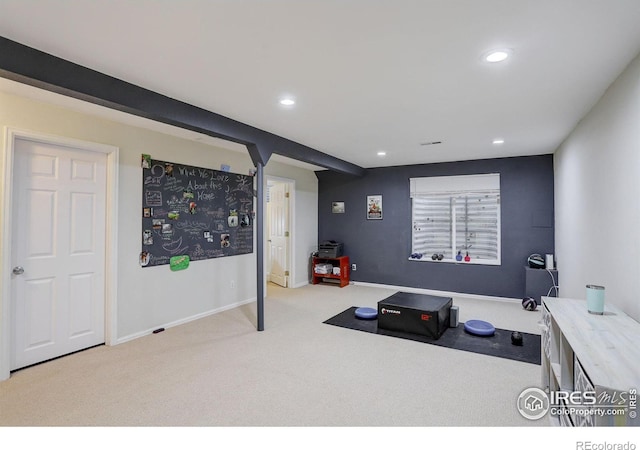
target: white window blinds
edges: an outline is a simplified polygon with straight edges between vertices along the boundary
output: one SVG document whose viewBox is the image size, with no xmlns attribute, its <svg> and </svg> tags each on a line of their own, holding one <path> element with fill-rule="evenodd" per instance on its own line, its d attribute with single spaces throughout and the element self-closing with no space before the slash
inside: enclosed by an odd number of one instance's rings
<svg viewBox="0 0 640 450">
<path fill-rule="evenodd" d="M 432 255 L 441 255 L 437 260 L 451 262 L 500 265 L 500 181 L 499 174 L 414 178 L 410 179 L 412 206 L 412 260 L 432 261 Z"/>
</svg>

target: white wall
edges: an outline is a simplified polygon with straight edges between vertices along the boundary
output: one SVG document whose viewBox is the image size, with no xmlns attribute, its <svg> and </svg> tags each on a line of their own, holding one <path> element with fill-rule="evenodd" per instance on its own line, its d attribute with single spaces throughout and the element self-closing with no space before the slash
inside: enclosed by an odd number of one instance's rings
<svg viewBox="0 0 640 450">
<path fill-rule="evenodd" d="M 0 92 L 0 128 L 8 127 L 111 145 L 120 148 L 118 230 L 118 258 L 117 339 L 122 341 L 147 333 L 156 328 L 178 323 L 254 300 L 256 295 L 256 253 L 195 262 L 185 271 L 172 272 L 165 266 L 141 268 L 137 262 L 141 248 L 141 221 L 142 171 L 140 167 L 140 154 L 146 153 L 157 159 L 216 169 L 222 164 L 229 164 L 232 172 L 247 174 L 253 166 L 248 153 L 231 151 L 141 128 L 130 126 L 22 97 Z M 317 240 L 317 179 L 312 171 L 272 161 L 264 168 L 266 173 L 296 180 L 297 215 L 296 246 L 299 254 L 308 253 Z M 296 283 L 300 284 L 307 269 L 307 261 L 297 258 Z M 2 180 L 6 186 L 12 180 Z M 0 197 L 4 187 L 0 182 Z M 233 280 L 236 288 L 230 288 Z"/>
<path fill-rule="evenodd" d="M 598 284 L 606 287 L 606 301 L 614 304 L 636 319 L 640 320 L 640 85 L 640 55 L 627 68 L 609 88 L 592 110 L 586 115 L 556 152 L 554 160 L 555 172 L 556 247 L 559 275 L 560 297 L 585 298 L 585 284 Z"/>
</svg>

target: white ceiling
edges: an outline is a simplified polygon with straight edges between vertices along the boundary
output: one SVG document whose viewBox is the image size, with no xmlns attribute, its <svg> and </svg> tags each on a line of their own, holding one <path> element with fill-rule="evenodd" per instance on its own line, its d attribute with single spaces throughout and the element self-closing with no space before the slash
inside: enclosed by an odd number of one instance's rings
<svg viewBox="0 0 640 450">
<path fill-rule="evenodd" d="M 260 128 L 361 166 L 373 167 L 552 153 L 634 57 L 640 53 L 640 0 L 161 0 L 0 0 L 0 35 L 104 73 Z M 194 134 L 120 113 L 101 111 L 115 118 L 194 138 Z M 513 54 L 506 62 L 490 64 L 482 60 L 483 53 L 494 48 L 510 48 Z M 286 108 L 278 104 L 279 97 L 287 94 L 296 97 L 296 106 Z M 0 89 L 26 88 L 5 80 Z M 61 101 L 61 96 L 47 94 L 47 101 Z M 500 146 L 491 143 L 498 136 L 506 141 Z M 29 88 L 32 97 L 43 92 Z M 420 145 L 432 141 L 443 141 L 437 145 Z M 375 155 L 382 150 L 388 154 L 382 158 Z M 104 109 L 84 104 L 96 112 Z"/>
</svg>

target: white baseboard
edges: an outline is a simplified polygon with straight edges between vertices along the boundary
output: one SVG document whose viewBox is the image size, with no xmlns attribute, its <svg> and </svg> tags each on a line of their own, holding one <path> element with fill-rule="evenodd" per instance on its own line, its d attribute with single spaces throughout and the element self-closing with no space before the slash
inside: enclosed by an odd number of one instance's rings
<svg viewBox="0 0 640 450">
<path fill-rule="evenodd" d="M 427 289 L 374 283 L 352 281 L 352 285 L 388 289 L 399 291 L 449 297 L 505 302 L 521 302 L 522 299 L 481 295 Z M 166 329 L 177 326 L 215 314 L 223 312 L 237 307 L 243 305 L 251 303 L 256 301 L 256 296 L 244 301 L 231 304 L 172 322 L 116 339 L 116 345 L 130 341 L 151 334 L 155 329 L 162 328 Z M 292 288 L 299 288 L 309 285 L 309 281 L 305 281 L 292 286 Z"/>
<path fill-rule="evenodd" d="M 188 323 L 211 315 L 220 313 L 249 303 L 256 302 L 257 298 L 253 297 L 247 300 L 228 305 L 192 316 L 162 325 L 157 326 L 152 329 L 150 329 L 129 335 L 116 340 L 116 344 L 121 344 L 150 334 L 155 330 L 159 328 L 164 328 L 166 329 Z"/>
<path fill-rule="evenodd" d="M 426 289 L 382 284 L 354 281 L 353 284 L 363 286 L 390 289 L 398 291 L 424 294 L 429 295 L 462 298 L 466 298 L 480 300 L 484 300 L 504 302 L 515 302 L 513 301 L 521 302 L 521 299 L 473 294 L 444 291 Z"/>
</svg>

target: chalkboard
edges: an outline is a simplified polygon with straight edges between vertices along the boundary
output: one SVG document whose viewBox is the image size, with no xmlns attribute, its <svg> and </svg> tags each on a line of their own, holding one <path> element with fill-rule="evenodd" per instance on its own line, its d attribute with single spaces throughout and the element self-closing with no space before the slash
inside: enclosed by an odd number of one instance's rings
<svg viewBox="0 0 640 450">
<path fill-rule="evenodd" d="M 143 182 L 142 199 L 142 250 L 140 256 L 140 265 L 146 267 L 169 264 L 172 257 L 188 255 L 190 261 L 253 253 L 253 208 L 254 194 L 252 176 L 150 159 L 149 155 L 142 155 Z"/>
</svg>

